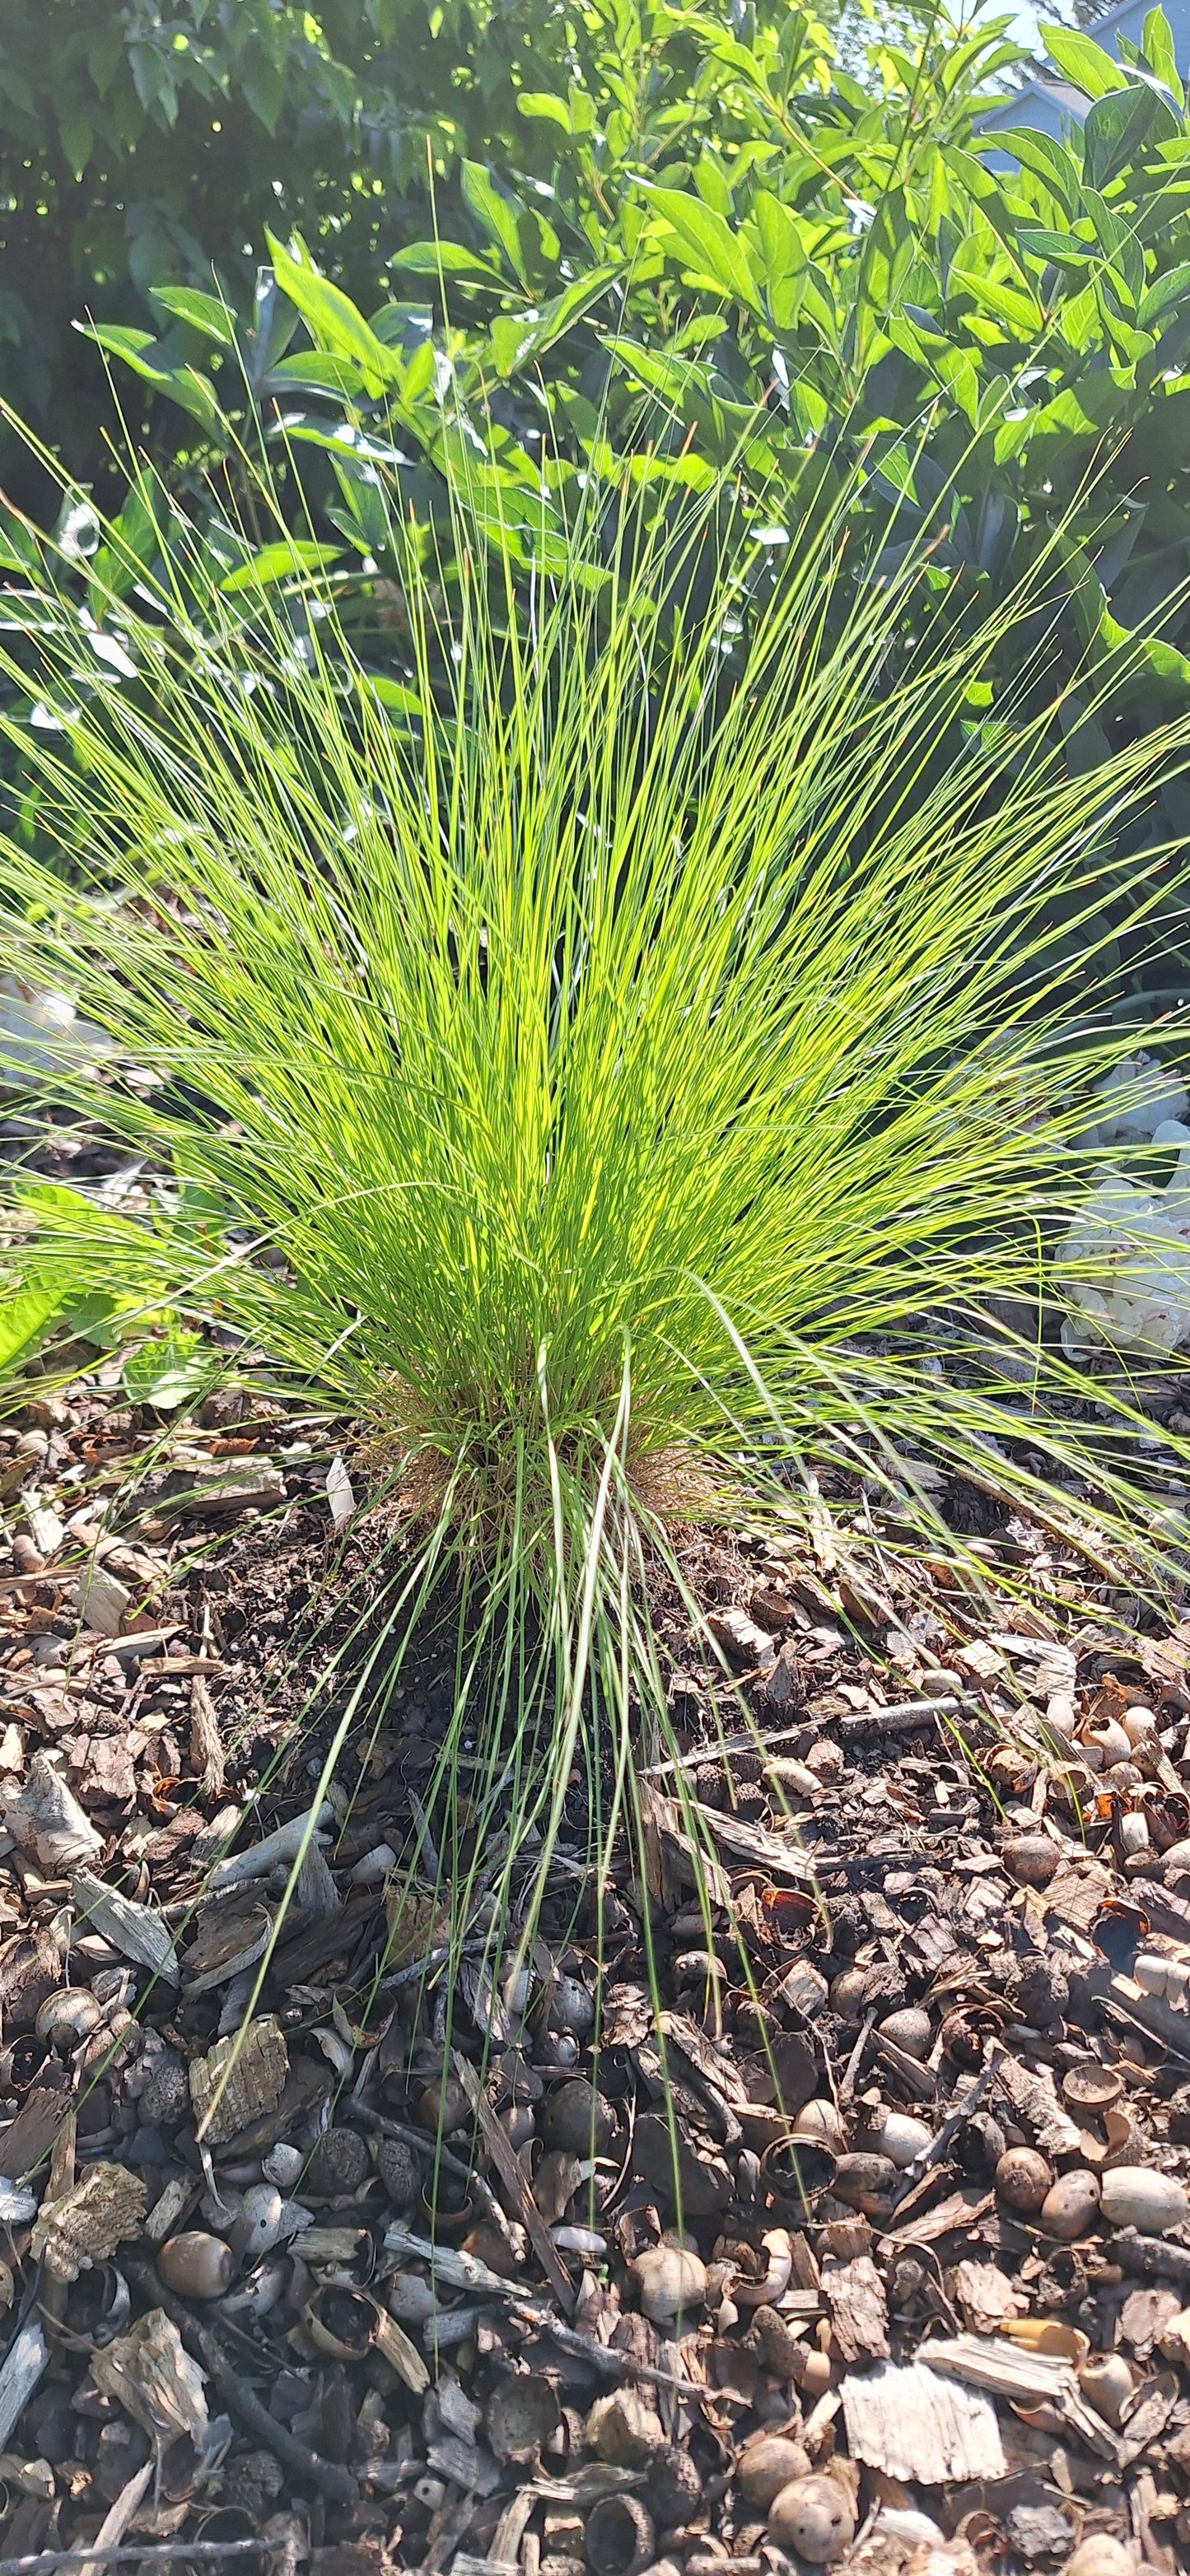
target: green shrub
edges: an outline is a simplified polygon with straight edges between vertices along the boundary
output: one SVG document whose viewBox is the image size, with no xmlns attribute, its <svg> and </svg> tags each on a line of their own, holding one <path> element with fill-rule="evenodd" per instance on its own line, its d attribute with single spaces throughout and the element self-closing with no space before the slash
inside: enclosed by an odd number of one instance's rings
<svg viewBox="0 0 1190 2576">
<path fill-rule="evenodd" d="M 42 705 L 31 748 L 56 875 L 15 838 L 0 847 L 0 891 L 18 919 L 15 963 L 32 982 L 68 980 L 117 1053 L 61 1079 L 62 1093 L 186 1185 L 171 1224 L 152 1230 L 55 1192 L 27 1256 L 39 1279 L 132 1288 L 199 1321 L 214 1307 L 295 1376 L 359 1417 L 401 1505 L 381 1568 L 388 1641 L 367 1704 L 379 1716 L 419 1608 L 452 1583 L 459 1608 L 458 1687 L 443 1765 L 466 1784 L 480 1843 L 457 1868 L 515 1886 L 528 1825 L 551 1846 L 577 1747 L 585 1746 L 594 1837 L 637 1808 L 632 1729 L 655 1746 L 668 1729 L 647 1591 L 684 1521 L 733 1506 L 796 1526 L 823 1458 L 914 1485 L 906 1453 L 936 1452 L 1070 1525 L 1079 1516 L 1069 1474 L 1089 1473 L 1118 1534 L 1152 1566 L 1162 1549 L 1103 1423 L 1083 1427 L 1060 1356 L 1038 1349 L 1029 1458 L 987 1443 L 1006 1423 L 988 1297 L 1030 1293 L 1078 1173 L 1061 1140 L 1112 1037 L 1071 1033 L 1052 965 L 1055 920 L 1074 915 L 1093 961 L 1103 852 L 1185 756 L 1158 734 L 1069 783 L 1045 711 L 1010 727 L 988 703 L 997 621 L 957 649 L 926 558 L 841 589 L 851 493 L 806 525 L 731 653 L 755 562 L 717 490 L 656 539 L 625 510 L 612 558 L 581 519 L 560 540 L 548 522 L 522 613 L 526 527 L 507 551 L 493 539 L 490 497 L 452 484 L 451 593 L 412 533 L 402 570 L 414 683 L 378 690 L 336 627 L 333 587 L 294 552 L 243 614 L 243 573 L 212 581 L 178 520 L 160 607 L 100 587 L 120 548 L 111 528 L 93 564 L 93 633 L 109 640 L 108 685 L 92 694 L 79 635 L 43 584 L 18 604 Z M 1175 869 L 1151 859 L 1130 881 L 1138 921 Z M 687 616 L 682 574 L 699 557 L 704 597 Z"/>
<path fill-rule="evenodd" d="M 1190 410 L 1190 124 L 1161 11 L 1145 20 L 1145 56 L 1118 64 L 1082 35 L 1053 31 L 1054 55 L 1094 99 L 1084 130 L 1063 145 L 1031 133 L 981 138 L 977 118 L 1007 58 L 998 28 L 963 33 L 931 13 L 915 41 L 873 43 L 862 86 L 837 38 L 799 12 L 761 7 L 741 38 L 710 5 L 680 12 L 592 6 L 566 27 L 546 19 L 478 144 L 474 126 L 436 193 L 437 234 L 417 240 L 418 210 L 408 203 L 368 249 L 313 214 L 302 241 L 282 245 L 254 310 L 172 286 L 157 300 L 169 326 L 163 339 L 95 325 L 104 350 L 181 407 L 192 464 L 215 463 L 217 509 L 195 484 L 195 508 L 225 523 L 224 478 L 238 471 L 218 423 L 231 417 L 251 448 L 283 418 L 292 470 L 291 525 L 346 548 L 376 669 L 409 678 L 390 592 L 401 580 L 404 512 L 446 537 L 445 483 L 460 435 L 485 462 L 499 526 L 538 519 L 543 483 L 561 529 L 592 474 L 650 481 L 658 511 L 730 471 L 739 477 L 743 521 L 786 540 L 801 520 L 808 472 L 851 503 L 860 553 L 879 535 L 891 560 L 927 541 L 948 600 L 966 621 L 1001 611 L 1045 557 L 1067 690 L 1052 701 L 1071 774 L 1187 706 Z M 1176 783 L 1152 819 L 1154 839 L 1187 834 L 1190 802 Z M 1172 913 L 1156 981 L 1185 974 L 1185 923 Z M 391 460 L 401 497 L 394 525 L 376 455 Z M 1016 172 L 987 166 L 1008 140 L 1021 154 Z"/>
</svg>

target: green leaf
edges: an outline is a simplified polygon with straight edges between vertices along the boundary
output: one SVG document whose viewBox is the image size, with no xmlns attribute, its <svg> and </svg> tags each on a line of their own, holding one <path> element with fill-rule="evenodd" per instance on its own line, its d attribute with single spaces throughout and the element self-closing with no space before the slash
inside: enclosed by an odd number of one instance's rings
<svg viewBox="0 0 1190 2576">
<path fill-rule="evenodd" d="M 1018 248 L 1027 256 L 1072 269 L 1083 268 L 1097 261 L 1101 255 L 1098 245 L 1083 242 L 1070 235 L 1060 233 L 1036 226 L 1021 226 L 1017 234 Z"/>
<path fill-rule="evenodd" d="M 350 399 L 359 396 L 369 390 L 369 382 L 364 369 L 354 361 L 313 350 L 305 350 L 277 361 L 265 380 L 266 391 L 289 387 L 336 393 Z"/>
<path fill-rule="evenodd" d="M 152 289 L 154 301 L 162 306 L 168 313 L 193 327 L 225 349 L 232 350 L 236 347 L 234 318 L 216 296 L 196 289 L 163 286 Z"/>
<path fill-rule="evenodd" d="M 1177 70 L 1173 37 L 1169 22 L 1160 8 L 1153 8 L 1145 16 L 1142 35 L 1142 51 L 1145 59 L 1156 76 L 1170 92 L 1180 106 L 1184 104 L 1184 89 Z"/>
<path fill-rule="evenodd" d="M 137 581 L 147 578 L 160 546 L 159 526 L 151 501 L 157 498 L 164 518 L 169 510 L 164 494 L 160 493 L 151 470 L 147 468 L 141 482 L 133 487 L 116 520 L 110 524 L 107 543 L 101 544 L 92 560 L 88 600 L 94 614 L 101 616 L 107 599 L 127 597 Z"/>
<path fill-rule="evenodd" d="M 87 324 L 74 327 L 195 418 L 212 437 L 220 437 L 223 425 L 218 402 L 209 380 L 193 367 L 172 368 L 150 354 L 161 347 L 151 333 L 129 326 Z"/>
<path fill-rule="evenodd" d="M 974 272 L 956 269 L 952 274 L 952 287 L 963 290 L 983 309 L 1008 325 L 1019 336 L 1031 341 L 1043 326 L 1042 308 L 1036 298 L 1017 288 Z"/>
<path fill-rule="evenodd" d="M 307 571 L 325 569 L 340 559 L 341 548 L 310 540 L 285 539 L 258 549 L 248 562 L 225 575 L 218 586 L 225 593 L 238 593 L 267 586 L 278 581 L 298 576 Z"/>
<path fill-rule="evenodd" d="M 464 160 L 460 174 L 460 185 L 464 202 L 484 231 L 503 253 L 513 274 L 527 288 L 530 282 L 523 227 L 526 210 L 520 201 L 505 196 L 496 188 L 488 171 L 478 163 Z"/>
<path fill-rule="evenodd" d="M 399 385 L 404 371 L 402 359 L 382 344 L 352 301 L 316 268 L 299 236 L 287 247 L 267 234 L 277 283 L 300 313 L 318 348 L 360 366 L 366 391 L 376 397 L 388 385 Z"/>
<path fill-rule="evenodd" d="M 1039 31 L 1051 60 L 1070 82 L 1092 100 L 1128 87 L 1126 76 L 1120 65 L 1095 44 L 1090 36 L 1073 29 L 1047 22 L 1039 22 Z"/>
<path fill-rule="evenodd" d="M 1138 326 L 1142 329 L 1152 329 L 1163 314 L 1172 306 L 1185 304 L 1190 296 L 1190 263 L 1183 262 L 1154 280 L 1143 296 L 1137 314 Z"/>
<path fill-rule="evenodd" d="M 278 61 L 259 37 L 251 35 L 239 58 L 238 72 L 240 84 L 252 112 L 271 134 L 275 131 L 285 93 L 285 76 L 284 59 Z"/>
<path fill-rule="evenodd" d="M 1080 172 L 1072 151 L 1052 138 L 1030 128 L 995 129 L 989 139 L 1000 149 L 1009 151 L 1020 164 L 1039 178 L 1073 220 L 1079 208 Z"/>
<path fill-rule="evenodd" d="M 473 282 L 503 287 L 506 283 L 503 273 L 496 263 L 466 246 L 446 239 L 411 244 L 393 254 L 393 266 L 405 268 L 417 275 L 455 277 Z"/>
<path fill-rule="evenodd" d="M 133 1403 L 149 1405 L 159 1411 L 175 1411 L 201 1393 L 216 1371 L 212 1353 L 199 1334 L 172 1326 L 165 1336 L 148 1341 L 127 1356 L 122 1369 L 122 1383 Z"/>
<path fill-rule="evenodd" d="M 59 132 L 63 150 L 75 181 L 81 180 L 91 156 L 95 140 L 94 126 L 83 113 L 62 111 L 59 116 Z"/>
<path fill-rule="evenodd" d="M 673 231 L 680 252 L 688 267 L 712 289 L 760 314 L 763 310 L 760 293 L 743 242 L 722 216 L 694 195 L 640 181 L 654 207 Z"/>
<path fill-rule="evenodd" d="M 1099 191 L 1141 154 L 1153 131 L 1164 118 L 1172 125 L 1172 114 L 1152 87 L 1140 83 L 1096 101 L 1089 112 L 1084 125 L 1084 184 Z"/>
<path fill-rule="evenodd" d="M 608 265 L 573 283 L 535 313 L 497 317 L 491 328 L 491 342 L 498 374 L 507 380 L 528 358 L 546 351 L 606 293 L 608 286 L 616 281 L 620 271 Z"/>
<path fill-rule="evenodd" d="M 518 112 L 527 118 L 554 122 L 569 134 L 573 131 L 571 112 L 566 101 L 552 93 L 522 93 L 517 96 Z"/>
<path fill-rule="evenodd" d="M 71 1291 L 60 1280 L 52 1284 L 34 1281 L 6 1296 L 0 1309 L 0 1383 L 14 1375 L 35 1352 L 70 1304 Z"/>
</svg>

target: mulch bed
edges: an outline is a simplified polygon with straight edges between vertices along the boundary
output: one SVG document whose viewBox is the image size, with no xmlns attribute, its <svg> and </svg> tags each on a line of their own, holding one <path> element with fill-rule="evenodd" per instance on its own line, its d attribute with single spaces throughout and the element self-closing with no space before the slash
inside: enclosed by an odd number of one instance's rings
<svg viewBox="0 0 1190 2576">
<path fill-rule="evenodd" d="M 517 1989 L 496 1990 L 478 1942 L 447 1960 L 434 1900 L 393 1894 L 450 1701 L 451 1666 L 430 1634 L 379 1724 L 363 1717 L 256 1992 L 336 1705 L 314 1692 L 320 1592 L 339 1546 L 327 1493 L 328 1427 L 226 1392 L 152 1439 L 108 1379 L 32 1400 L 0 1435 L 0 2288 L 7 2354 L 0 2365 L 0 2562 L 234 2565 L 342 2576 L 395 2566 L 457 2576 L 720 2576 L 830 2564 L 891 2576 L 1060 2569 L 1098 2532 L 1132 2553 L 1093 2562 L 1176 2573 L 1190 2550 L 1190 1632 L 1121 1627 L 1125 1591 L 983 1497 L 953 1486 L 939 1500 L 973 1552 L 910 1562 L 886 1500 L 821 1533 L 816 1557 L 742 1531 L 691 1543 L 686 1571 L 704 1615 L 658 1599 L 682 1764 L 645 1777 L 646 1886 L 627 1854 L 599 1890 L 575 1829 Z M 363 1519 L 342 1539 L 356 1603 L 380 1540 Z M 979 1587 L 979 1561 L 1015 1578 L 1010 1610 Z M 708 1851 L 709 1918 L 696 1900 L 691 1833 Z"/>
</svg>

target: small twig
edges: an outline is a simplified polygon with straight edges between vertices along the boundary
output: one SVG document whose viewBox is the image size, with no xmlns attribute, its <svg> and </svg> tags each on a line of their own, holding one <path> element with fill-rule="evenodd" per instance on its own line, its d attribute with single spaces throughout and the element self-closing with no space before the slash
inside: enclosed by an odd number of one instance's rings
<svg viewBox="0 0 1190 2576">
<path fill-rule="evenodd" d="M 894 1704 L 840 1718 L 836 1721 L 840 1735 L 845 1742 L 861 1742 L 873 1737 L 910 1731 L 924 1721 L 958 1714 L 965 1706 L 974 1708 L 975 1704 L 955 1693 L 933 1698 Z"/>
<path fill-rule="evenodd" d="M 930 2144 L 904 2169 L 891 2199 L 890 2216 L 894 2214 L 911 2191 L 944 2156 L 952 2136 L 971 2115 L 988 2089 L 1003 2059 L 1004 2051 L 996 2046 L 991 2052 L 975 2084 L 960 2104 L 946 2116 Z"/>
<path fill-rule="evenodd" d="M 1157 2238 L 1143 2236 L 1132 2227 L 1118 2232 L 1109 2238 L 1105 2251 L 1108 2260 L 1116 2262 L 1125 2270 L 1147 2280 L 1164 2279 L 1190 2291 L 1190 2252 L 1185 2248 Z"/>
<path fill-rule="evenodd" d="M 553 2290 L 567 2314 L 573 2313 L 575 2294 L 569 2274 L 535 2202 L 525 2172 L 487 2100 L 481 2080 L 468 2060 L 457 2050 L 452 2053 L 456 2077 L 478 2121 L 488 2152 Z"/>
<path fill-rule="evenodd" d="M 151 2455 L 129 2478 L 113 2502 L 95 2535 L 94 2547 L 86 2559 L 85 2576 L 102 2561 L 108 2549 L 117 2549 L 124 2540 L 154 2474 L 154 2459 Z M 158 2480 L 160 2476 L 161 2443 L 158 2439 L 156 2464 Z M 73 2152 L 70 2169 L 73 2175 Z"/>
<path fill-rule="evenodd" d="M 840 2097 L 848 2098 L 853 2090 L 861 2062 L 878 2015 L 879 2006 L 873 2006 L 866 2012 L 861 2029 L 857 2038 L 838 2088 Z"/>
<path fill-rule="evenodd" d="M 207 2370 L 231 2410 L 304 2485 L 313 2486 L 339 2503 L 355 2505 L 360 2497 L 357 2482 L 347 2469 L 325 2459 L 302 2443 L 272 2415 L 229 2360 L 213 2330 L 195 2318 L 185 2304 L 166 2288 L 153 2268 L 137 2258 L 125 2258 L 125 2269 L 140 2289 L 171 2318 L 185 2342 Z"/>
<path fill-rule="evenodd" d="M 198 1796 L 205 1801 L 222 1797 L 225 1781 L 226 1757 L 220 1727 L 208 1684 L 202 1673 L 194 1671 L 191 1681 L 189 1754 L 192 1767 L 199 1773 Z M 209 1659 L 211 1630 L 209 1605 L 204 1604 L 202 1658 Z"/>
<path fill-rule="evenodd" d="M 545 2333 L 607 2376 L 642 2378 L 661 2386 L 676 2388 L 689 2395 L 693 2384 L 689 2380 L 639 2361 L 625 2352 L 600 2345 L 557 2319 L 545 2306 L 502 2277 L 474 2255 L 433 2244 L 396 2222 L 387 2227 L 384 2242 L 385 2252 L 426 2264 L 431 2274 L 453 2288 L 467 2290 L 473 2299 L 501 2299 L 536 2332 Z"/>
<path fill-rule="evenodd" d="M 210 2561 L 226 2557 L 261 2552 L 265 2545 L 256 2537 L 204 2541 L 182 2541 L 104 2546 L 48 2551 L 0 2559 L 0 2576 L 60 2576 L 61 2571 L 79 2571 L 95 2561 L 107 2565 L 130 2564 L 166 2564 L 183 2560 Z"/>
<path fill-rule="evenodd" d="M 384 2135 L 396 2138 L 409 2145 L 423 2158 L 438 2164 L 461 2180 L 469 2183 L 473 2179 L 471 2167 L 438 2140 L 352 2099 L 347 2099 L 341 2106 L 343 2117 Z"/>
<path fill-rule="evenodd" d="M 678 2391 L 687 2397 L 698 2394 L 697 2385 L 686 2378 L 645 2363 L 622 2351 L 598 2343 L 527 2302 L 517 2300 L 515 2293 L 509 2292 L 514 2312 L 531 2321 L 535 2330 L 546 2333 L 566 2351 L 580 2357 L 608 2376 L 637 2378 L 658 2386 Z"/>
</svg>

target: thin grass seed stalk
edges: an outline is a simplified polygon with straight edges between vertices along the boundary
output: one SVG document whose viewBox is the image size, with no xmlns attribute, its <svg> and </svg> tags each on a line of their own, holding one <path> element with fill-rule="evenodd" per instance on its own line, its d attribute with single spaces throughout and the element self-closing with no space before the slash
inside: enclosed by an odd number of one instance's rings
<svg viewBox="0 0 1190 2576">
<path fill-rule="evenodd" d="M 61 1074 L 60 1094 L 178 1183 L 168 1220 L 147 1228 L 62 1191 L 41 1195 L 26 1264 L 231 1324 L 366 1428 L 391 1532 L 326 1771 L 357 1720 L 380 1726 L 418 1621 L 451 1605 L 455 1695 L 421 1849 L 461 1919 L 529 1922 L 558 1838 L 599 1866 L 625 1825 L 648 1870 L 637 1761 L 672 1747 L 649 1592 L 660 1571 L 682 1588 L 681 1527 L 733 1506 L 795 1524 L 817 1460 L 898 1482 L 906 1449 L 940 1457 L 1077 1532 L 1093 1491 L 1097 1527 L 1156 1583 L 1172 1554 L 1128 1459 L 1129 1406 L 1090 1426 L 1068 1400 L 1084 1391 L 1059 1353 L 1036 1347 L 1028 1456 L 1004 1445 L 1006 1380 L 986 1342 L 989 1299 L 1033 1296 L 1083 1179 L 1070 1147 L 1090 1081 L 1116 1056 L 1097 926 L 1101 889 L 1183 751 L 1159 734 L 1071 781 L 1053 714 L 976 713 L 973 689 L 1033 602 L 1022 594 L 964 644 L 931 616 L 931 567 L 910 560 L 884 585 L 854 579 L 833 520 L 821 512 L 775 581 L 723 564 L 701 617 L 684 619 L 674 530 L 577 528 L 523 603 L 485 492 L 481 539 L 460 482 L 452 490 L 454 591 L 409 547 L 405 592 L 412 657 L 397 712 L 353 661 L 328 578 L 303 572 L 245 609 L 205 573 L 179 519 L 152 598 L 90 601 L 133 675 L 95 666 L 88 630 L 52 577 L 10 606 L 26 629 L 4 667 L 43 710 L 34 729 L 9 709 L 62 857 L 52 874 L 14 837 L 0 851 L 13 967 L 33 985 L 68 982 L 112 1052 Z M 1151 848 L 1133 866 L 1133 940 L 1182 875 L 1181 858 Z M 705 570 L 721 496 L 692 506 L 682 542 Z M 1064 974 L 1072 927 L 1085 944 L 1076 1033 Z M 918 592 L 917 645 L 905 648 L 906 604 Z M 949 1359 L 941 1376 L 921 1369 L 933 1338 Z"/>
</svg>

